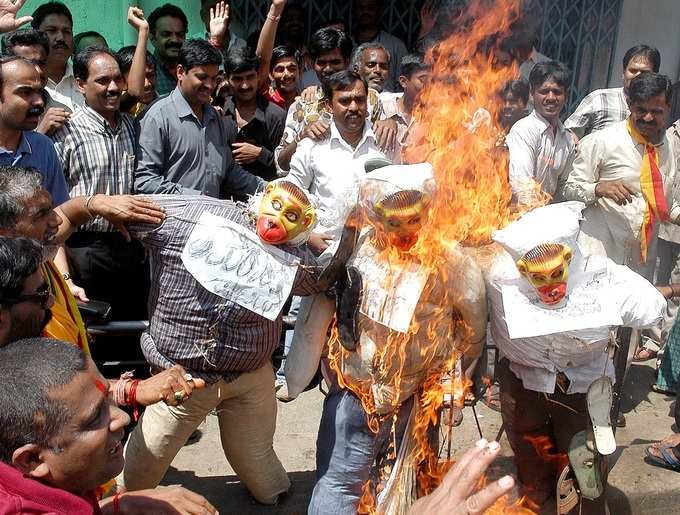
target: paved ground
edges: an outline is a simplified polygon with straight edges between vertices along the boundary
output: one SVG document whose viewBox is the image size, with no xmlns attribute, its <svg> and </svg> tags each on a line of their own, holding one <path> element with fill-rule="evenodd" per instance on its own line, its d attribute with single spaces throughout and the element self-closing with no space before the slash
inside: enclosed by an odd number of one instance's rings
<svg viewBox="0 0 680 515">
<path fill-rule="evenodd" d="M 276 507 L 263 507 L 254 504 L 221 453 L 215 417 L 209 417 L 203 426 L 203 436 L 199 441 L 182 449 L 164 480 L 164 484 L 181 484 L 205 495 L 223 514 L 301 514 L 305 512 L 314 482 L 314 447 L 323 396 L 317 390 L 304 394 L 291 404 L 279 404 L 277 432 L 275 439 L 276 451 L 291 477 L 294 487 L 285 502 Z M 653 381 L 652 362 L 631 367 L 622 407 L 627 419 L 627 427 L 619 429 L 617 435 L 618 449 L 613 458 L 608 497 L 612 515 L 655 515 L 680 514 L 680 474 L 647 465 L 643 460 L 645 446 L 667 435 L 672 427 L 671 407 L 676 397 L 668 397 L 651 392 L 650 387 Z M 454 433 L 454 451 L 466 448 L 479 438 L 471 408 L 465 408 L 465 421 Z M 480 425 L 485 438 L 494 439 L 500 426 L 500 416 L 479 403 L 477 410 Z M 502 437 L 503 454 L 491 476 L 497 476 L 512 470 L 512 455 L 506 440 Z"/>
</svg>

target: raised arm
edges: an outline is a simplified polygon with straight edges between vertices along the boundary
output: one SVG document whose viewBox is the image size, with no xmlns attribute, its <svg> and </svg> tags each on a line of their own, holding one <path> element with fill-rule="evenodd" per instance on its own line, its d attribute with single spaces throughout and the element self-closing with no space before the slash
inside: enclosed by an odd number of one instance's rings
<svg viewBox="0 0 680 515">
<path fill-rule="evenodd" d="M 18 18 L 16 16 L 18 12 L 27 0 L 0 0 L 0 33 L 4 33 L 16 30 L 23 25 L 32 21 L 34 19 L 30 16 L 25 16 Z"/>
<path fill-rule="evenodd" d="M 260 32 L 256 50 L 256 54 L 260 60 L 258 90 L 267 84 L 269 80 L 269 69 L 277 31 L 278 24 L 285 6 L 287 0 L 272 0 L 268 15 Z"/>
<path fill-rule="evenodd" d="M 149 30 L 149 25 L 141 8 L 131 6 L 128 11 L 128 23 L 137 30 L 138 36 L 135 51 L 132 62 L 127 81 L 127 91 L 129 95 L 140 99 L 144 94 L 144 90 L 147 61 L 147 45 Z"/>
</svg>

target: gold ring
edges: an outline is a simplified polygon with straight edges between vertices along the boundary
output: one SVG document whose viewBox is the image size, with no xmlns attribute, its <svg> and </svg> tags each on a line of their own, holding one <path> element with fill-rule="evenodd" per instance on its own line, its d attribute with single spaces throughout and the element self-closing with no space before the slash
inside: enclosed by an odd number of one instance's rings
<svg viewBox="0 0 680 515">
<path fill-rule="evenodd" d="M 177 402 L 182 401 L 184 398 L 184 391 L 177 391 L 175 392 L 174 393 L 174 397 Z"/>
</svg>

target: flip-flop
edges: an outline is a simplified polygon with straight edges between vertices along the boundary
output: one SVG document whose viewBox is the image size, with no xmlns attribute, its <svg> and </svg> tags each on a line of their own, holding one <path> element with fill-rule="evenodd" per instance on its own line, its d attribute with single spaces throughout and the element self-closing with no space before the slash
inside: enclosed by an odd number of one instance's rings
<svg viewBox="0 0 680 515">
<path fill-rule="evenodd" d="M 661 387 L 655 383 L 653 383 L 651 387 L 652 391 L 653 391 L 660 394 L 672 396 L 676 396 L 677 392 L 673 390 L 667 389 L 665 389 Z"/>
<path fill-rule="evenodd" d="M 557 512 L 558 515 L 566 515 L 579 504 L 579 495 L 575 485 L 575 481 L 571 473 L 570 467 L 567 464 L 561 473 L 557 483 L 556 490 Z"/>
<path fill-rule="evenodd" d="M 586 394 L 587 400 L 588 413 L 592 423 L 593 430 L 597 451 L 604 456 L 613 454 L 616 449 L 616 443 L 612 427 L 610 416 L 613 393 L 612 384 L 609 377 L 603 376 L 592 383 L 589 387 Z"/>
<path fill-rule="evenodd" d="M 653 465 L 659 466 L 673 471 L 680 472 L 680 461 L 674 454 L 670 448 L 658 448 L 654 449 L 661 453 L 661 457 L 656 456 L 650 452 L 651 446 L 645 449 L 645 456 L 651 461 Z"/>
<path fill-rule="evenodd" d="M 649 447 L 654 449 L 675 447 L 680 445 L 680 435 L 673 435 L 671 437 L 661 440 L 650 445 Z M 676 442 L 670 439 L 674 437 L 673 436 L 675 436 L 678 438 Z"/>
</svg>

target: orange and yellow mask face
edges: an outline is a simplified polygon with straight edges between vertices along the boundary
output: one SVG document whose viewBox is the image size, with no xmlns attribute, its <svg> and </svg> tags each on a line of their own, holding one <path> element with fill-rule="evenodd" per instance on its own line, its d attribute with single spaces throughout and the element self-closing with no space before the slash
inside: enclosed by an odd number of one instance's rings
<svg viewBox="0 0 680 515">
<path fill-rule="evenodd" d="M 315 210 L 305 193 L 299 188 L 290 182 L 282 181 L 269 184 L 266 188 L 259 207 L 256 229 L 258 235 L 263 242 L 271 245 L 294 244 L 303 243 L 316 221 L 316 215 Z"/>
<path fill-rule="evenodd" d="M 403 190 L 390 195 L 375 204 L 373 209 L 376 219 L 375 227 L 387 240 L 389 244 L 401 251 L 408 251 L 415 245 L 418 239 L 418 233 L 427 220 L 430 198 L 428 194 L 415 190 Z"/>
<path fill-rule="evenodd" d="M 548 306 L 553 306 L 561 302 L 566 295 L 569 265 L 572 258 L 572 252 L 569 246 L 555 243 L 549 243 L 536 246 L 527 252 L 516 264 L 521 275 L 526 278 L 537 292 L 541 301 Z"/>
</svg>

